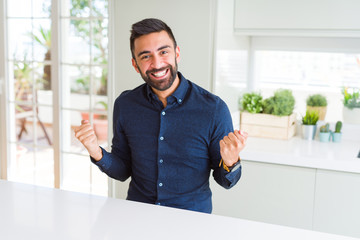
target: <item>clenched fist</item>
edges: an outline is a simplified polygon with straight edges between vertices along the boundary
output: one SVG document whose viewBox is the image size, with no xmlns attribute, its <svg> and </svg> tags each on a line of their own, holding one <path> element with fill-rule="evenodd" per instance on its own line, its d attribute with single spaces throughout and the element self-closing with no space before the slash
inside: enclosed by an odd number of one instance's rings
<svg viewBox="0 0 360 240">
<path fill-rule="evenodd" d="M 82 120 L 81 124 L 80 126 L 75 128 L 74 130 L 75 134 L 75 136 L 84 146 L 88 151 L 91 157 L 95 159 L 97 161 L 101 160 L 102 156 L 102 151 L 98 143 L 97 138 L 93 129 L 88 120 Z"/>
<path fill-rule="evenodd" d="M 238 160 L 240 151 L 245 147 L 248 134 L 245 132 L 236 130 L 233 132 L 231 132 L 220 141 L 220 153 L 224 163 L 227 167 L 232 167 Z"/>
</svg>

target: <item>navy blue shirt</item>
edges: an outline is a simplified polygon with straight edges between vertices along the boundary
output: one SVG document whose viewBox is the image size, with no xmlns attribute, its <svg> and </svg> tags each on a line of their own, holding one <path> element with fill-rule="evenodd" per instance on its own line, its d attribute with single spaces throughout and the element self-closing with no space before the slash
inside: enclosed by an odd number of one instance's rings
<svg viewBox="0 0 360 240">
<path fill-rule="evenodd" d="M 212 211 L 211 191 L 209 187 L 209 177 L 212 168 L 214 180 L 222 186 L 228 189 L 235 185 L 241 176 L 241 167 L 234 171 L 229 173 L 218 165 L 221 159 L 219 141 L 233 130 L 230 113 L 225 103 L 218 97 L 186 79 L 178 71 L 180 82 L 175 92 L 167 98 L 167 106 L 164 108 L 162 103 L 146 83 L 132 90 L 123 92 L 116 100 L 114 105 L 113 128 L 114 134 L 111 153 L 106 152 L 103 148 L 103 158 L 97 162 L 93 161 L 98 167 L 110 177 L 123 181 L 131 177 L 127 199 L 137 201 L 209 213 Z"/>
</svg>

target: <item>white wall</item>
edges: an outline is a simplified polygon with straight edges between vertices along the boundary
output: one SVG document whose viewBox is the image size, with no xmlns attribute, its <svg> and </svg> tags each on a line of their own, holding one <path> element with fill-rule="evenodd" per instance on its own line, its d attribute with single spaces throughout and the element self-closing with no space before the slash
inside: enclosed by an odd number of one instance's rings
<svg viewBox="0 0 360 240">
<path fill-rule="evenodd" d="M 0 139 L 0 179 L 5 179 L 6 177 L 5 161 L 7 158 L 6 144 L 6 136 L 7 138 L 5 125 L 6 121 L 5 114 L 3 114 L 6 108 L 5 101 L 6 103 L 5 86 L 6 63 L 5 56 L 5 36 L 0 34 L 0 110 L 0 124 Z M 4 9 L 5 4 L 3 0 L 0 0 L 0 33 L 5 32 L 5 7 Z"/>
<path fill-rule="evenodd" d="M 222 0 L 217 3 L 216 43 L 216 52 L 223 50 L 230 50 L 243 51 L 247 56 L 249 51 L 249 37 L 243 36 L 236 36 L 234 33 L 234 0 Z M 216 79 L 215 77 L 216 85 L 215 83 L 214 93 L 221 97 L 227 104 L 231 112 L 235 112 L 238 111 L 238 99 L 245 89 L 242 89 L 238 86 L 229 83 L 224 79 L 216 74 L 215 73 Z M 237 66 L 247 72 L 248 64 L 243 66 Z M 216 53 L 215 55 L 215 62 L 216 60 Z"/>
<path fill-rule="evenodd" d="M 115 34 L 115 65 L 115 86 L 116 96 L 124 90 L 131 89 L 143 83 L 143 81 L 138 73 L 136 73 L 131 64 L 131 57 L 129 37 L 132 24 L 145 18 L 159 18 L 168 24 L 172 30 L 179 46 L 181 59 L 179 65 L 179 70 L 185 77 L 206 89 L 211 90 L 212 86 L 213 41 L 214 37 L 214 31 L 216 0 L 199 0 L 195 1 L 189 0 L 178 1 L 172 0 L 154 0 L 150 1 L 144 0 L 133 0 L 131 1 L 114 1 L 115 13 L 115 24 L 114 28 Z"/>
</svg>

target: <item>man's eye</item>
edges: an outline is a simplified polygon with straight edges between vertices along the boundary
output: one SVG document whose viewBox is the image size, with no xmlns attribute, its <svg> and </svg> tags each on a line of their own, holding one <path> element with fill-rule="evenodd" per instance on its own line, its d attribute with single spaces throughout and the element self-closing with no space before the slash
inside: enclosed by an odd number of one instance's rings
<svg viewBox="0 0 360 240">
<path fill-rule="evenodd" d="M 161 54 L 163 55 L 168 53 L 168 52 L 164 50 L 160 52 L 162 53 Z"/>
<path fill-rule="evenodd" d="M 149 55 L 145 55 L 140 58 L 143 60 L 150 58 L 149 57 Z"/>
</svg>

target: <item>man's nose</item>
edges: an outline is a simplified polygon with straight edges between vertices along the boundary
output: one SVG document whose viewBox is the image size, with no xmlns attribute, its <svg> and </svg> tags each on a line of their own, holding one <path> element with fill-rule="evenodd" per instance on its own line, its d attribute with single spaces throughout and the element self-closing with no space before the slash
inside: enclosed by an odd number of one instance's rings
<svg viewBox="0 0 360 240">
<path fill-rule="evenodd" d="M 153 56 L 152 61 L 151 67 L 155 69 L 158 69 L 162 67 L 162 60 L 160 56 L 155 56 L 157 55 Z"/>
</svg>

